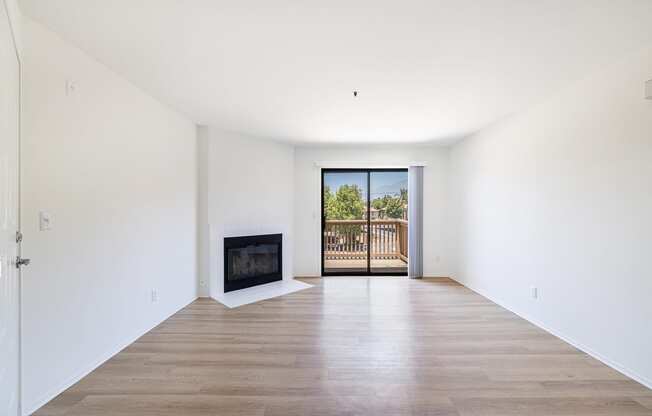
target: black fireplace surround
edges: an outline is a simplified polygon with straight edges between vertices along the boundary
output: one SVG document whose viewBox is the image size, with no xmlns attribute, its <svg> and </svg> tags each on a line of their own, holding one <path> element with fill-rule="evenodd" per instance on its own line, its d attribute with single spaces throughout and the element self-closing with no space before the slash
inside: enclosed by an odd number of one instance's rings
<svg viewBox="0 0 652 416">
<path fill-rule="evenodd" d="M 224 293 L 263 284 L 282 280 L 282 234 L 269 234 L 253 236 L 231 237 L 224 238 Z"/>
</svg>

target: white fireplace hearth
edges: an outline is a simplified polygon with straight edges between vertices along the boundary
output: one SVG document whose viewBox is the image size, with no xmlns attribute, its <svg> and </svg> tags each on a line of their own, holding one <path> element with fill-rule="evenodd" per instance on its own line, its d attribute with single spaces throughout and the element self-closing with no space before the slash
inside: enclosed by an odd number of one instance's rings
<svg viewBox="0 0 652 416">
<path fill-rule="evenodd" d="M 312 285 L 296 280 L 283 280 L 225 293 L 214 298 L 216 300 L 229 308 L 233 308 L 266 300 L 296 292 L 302 290 L 307 289 L 312 287 Z"/>
</svg>

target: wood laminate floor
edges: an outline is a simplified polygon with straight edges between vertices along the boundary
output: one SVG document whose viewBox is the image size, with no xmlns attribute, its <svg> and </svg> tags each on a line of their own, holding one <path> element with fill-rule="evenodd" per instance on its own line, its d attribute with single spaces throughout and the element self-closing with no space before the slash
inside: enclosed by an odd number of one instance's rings
<svg viewBox="0 0 652 416">
<path fill-rule="evenodd" d="M 36 415 L 96 416 L 167 415 L 249 415 L 264 416 L 320 415 L 556 416 L 652 415 L 652 391 L 635 382 L 460 285 L 446 279 L 413 280 L 394 278 L 339 278 L 301 279 L 317 285 L 311 289 L 230 310 L 211 300 L 199 299 L 158 326 L 38 411 Z"/>
</svg>

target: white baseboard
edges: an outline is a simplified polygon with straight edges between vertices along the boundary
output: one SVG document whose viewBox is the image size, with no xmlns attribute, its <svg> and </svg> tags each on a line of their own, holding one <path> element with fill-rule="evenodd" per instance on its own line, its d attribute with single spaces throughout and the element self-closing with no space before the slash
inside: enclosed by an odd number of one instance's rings
<svg viewBox="0 0 652 416">
<path fill-rule="evenodd" d="M 578 349 L 613 369 L 630 378 L 652 390 L 652 380 L 649 379 L 639 374 L 635 371 L 595 351 L 591 348 L 577 341 L 571 337 L 533 318 L 527 314 L 517 311 L 502 300 L 496 298 L 453 277 L 449 277 L 463 286 L 471 290 L 538 327 Z"/>
<path fill-rule="evenodd" d="M 84 366 L 73 375 L 64 381 L 58 386 L 50 390 L 37 399 L 29 403 L 25 403 L 22 407 L 24 416 L 30 415 L 76 383 L 104 363 L 145 334 L 194 301 L 198 298 L 194 298 L 188 302 L 184 302 L 181 306 L 174 308 L 174 311 L 165 316 L 153 325 L 143 329 L 136 334 L 123 339 L 114 346 L 101 355 L 95 360 Z"/>
</svg>

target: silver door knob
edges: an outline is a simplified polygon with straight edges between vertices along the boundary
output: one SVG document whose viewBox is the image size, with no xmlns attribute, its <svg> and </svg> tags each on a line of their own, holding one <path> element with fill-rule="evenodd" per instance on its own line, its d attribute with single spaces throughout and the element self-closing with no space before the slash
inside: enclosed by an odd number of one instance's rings
<svg viewBox="0 0 652 416">
<path fill-rule="evenodd" d="M 15 265 L 16 263 L 16 268 L 20 268 L 21 266 L 25 266 L 29 265 L 31 260 L 26 258 L 17 257 L 16 260 Z"/>
</svg>

